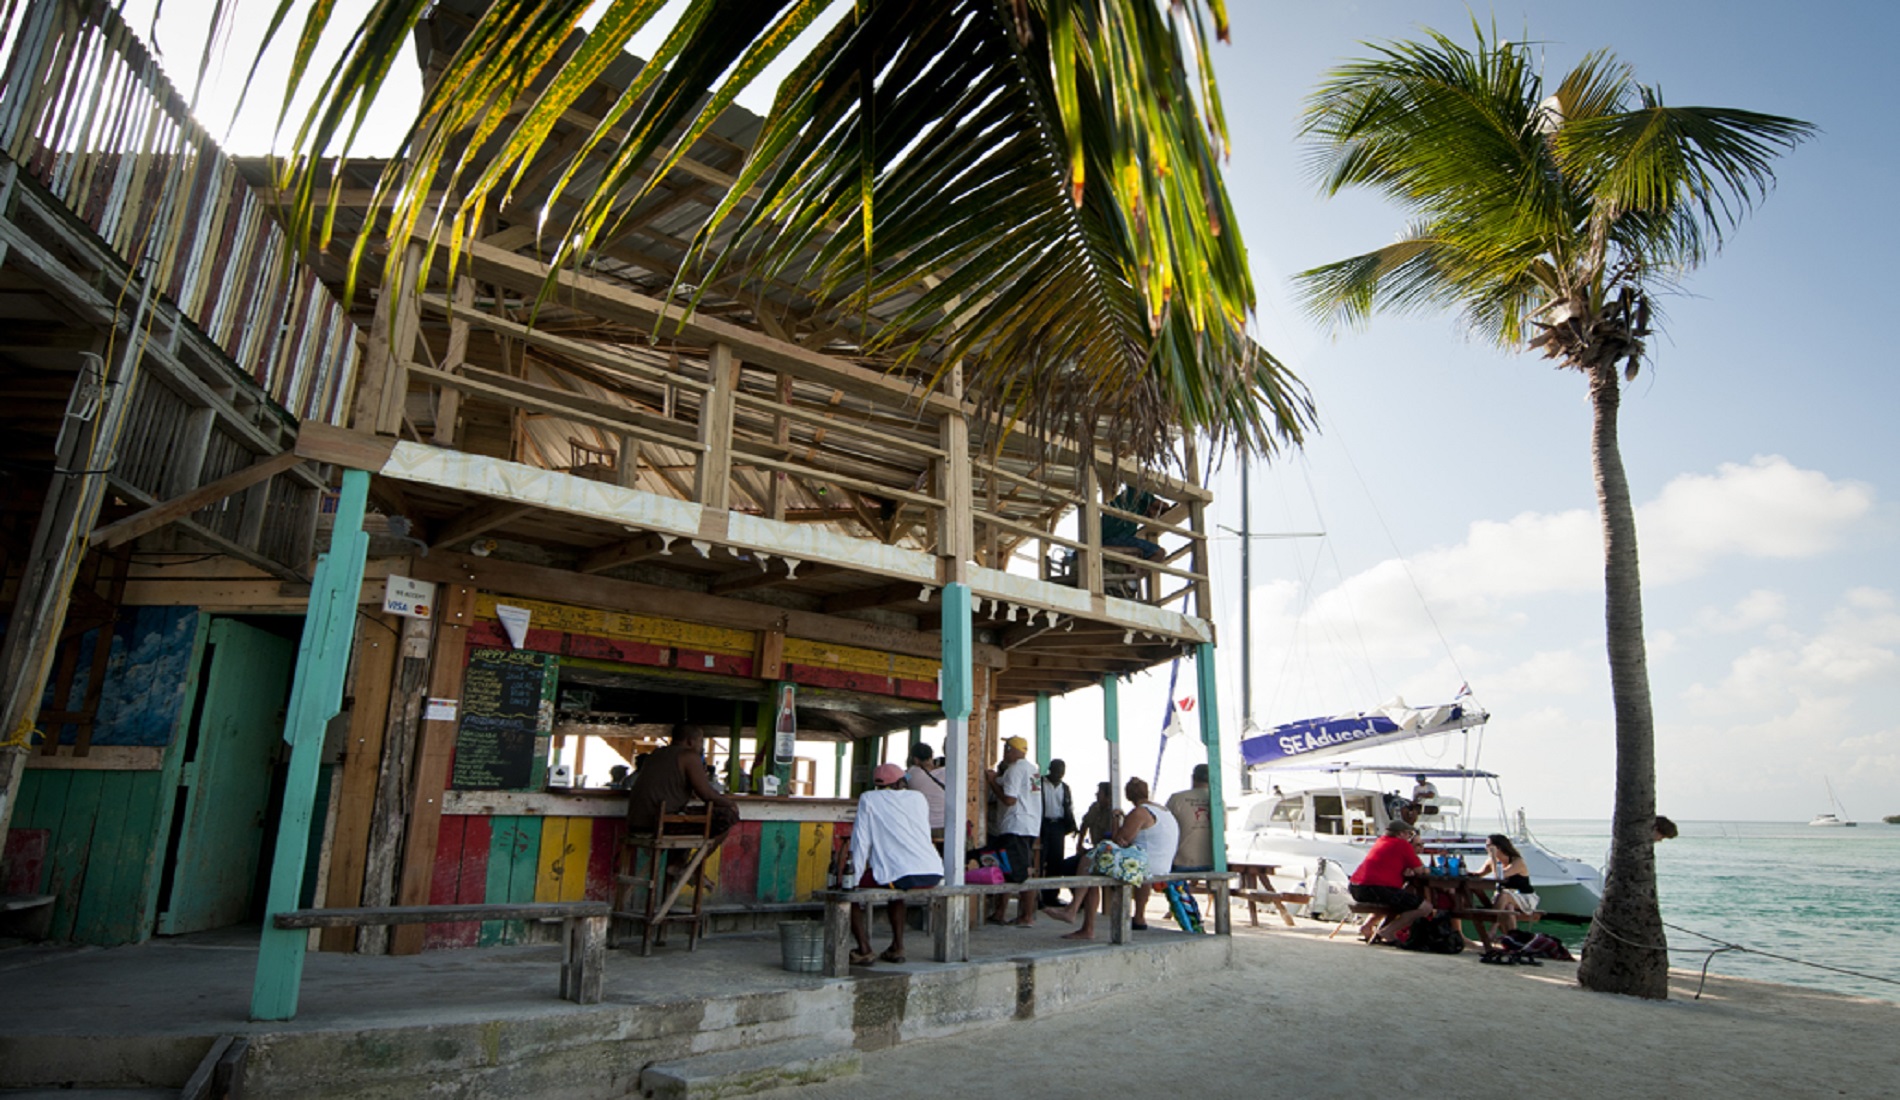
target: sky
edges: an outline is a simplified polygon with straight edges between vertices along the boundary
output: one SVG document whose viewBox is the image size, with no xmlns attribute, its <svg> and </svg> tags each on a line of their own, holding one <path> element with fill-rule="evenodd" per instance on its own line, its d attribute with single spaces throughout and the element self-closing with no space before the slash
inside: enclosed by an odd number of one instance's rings
<svg viewBox="0 0 1900 1100">
<path fill-rule="evenodd" d="M 1860 821 L 1900 812 L 1900 720 L 1889 700 L 1900 677 L 1900 581 L 1895 568 L 1900 445 L 1891 424 L 1900 388 L 1879 318 L 1895 236 L 1875 183 L 1900 169 L 1886 51 L 1900 29 L 1900 11 L 1874 3 L 1546 2 L 1483 6 L 1423 0 L 1287 5 L 1235 0 L 1231 41 L 1213 54 L 1234 145 L 1226 176 L 1259 289 L 1258 336 L 1311 387 L 1322 428 L 1303 450 L 1254 468 L 1254 530 L 1325 535 L 1255 541 L 1251 720 L 1259 726 L 1377 706 L 1397 696 L 1418 705 L 1449 701 L 1464 684 L 1492 715 L 1478 763 L 1501 774 L 1504 806 L 1538 818 L 1607 818 L 1613 799 L 1612 715 L 1603 642 L 1601 569 L 1584 380 L 1467 336 L 1451 315 L 1376 318 L 1365 330 L 1327 331 L 1300 314 L 1288 292 L 1295 272 L 1380 245 L 1401 229 L 1401 215 L 1371 195 L 1322 199 L 1306 173 L 1296 130 L 1302 101 L 1331 64 L 1364 54 L 1362 42 L 1408 38 L 1429 26 L 1468 43 L 1473 17 L 1536 46 L 1552 81 L 1592 49 L 1610 48 L 1671 103 L 1740 107 L 1808 119 L 1823 132 L 1778 162 L 1776 190 L 1665 306 L 1652 359 L 1624 396 L 1620 442 L 1638 512 L 1661 811 L 1681 819 L 1801 821 L 1829 807 L 1827 785 Z M 1159 744 L 1167 669 L 1123 688 L 1123 774 L 1159 777 L 1159 795 L 1186 785 L 1188 767 L 1205 758 L 1195 736 Z M 1230 795 L 1240 729 L 1239 540 L 1217 542 L 1220 714 Z M 1055 701 L 1055 744 L 1081 793 L 1106 776 L 1098 690 Z M 173 73 L 195 55 L 207 4 L 170 0 L 158 42 Z M 1475 746 L 1455 740 L 1393 747 L 1378 759 L 1408 766 L 1460 762 Z M 1216 476 L 1214 523 L 1239 527 L 1238 485 L 1231 467 Z M 269 131 L 253 119 L 232 131 L 229 147 L 258 152 Z M 1034 731 L 1025 707 L 1004 717 L 1005 734 Z M 1183 666 L 1177 698 L 1192 695 L 1193 668 Z"/>
</svg>

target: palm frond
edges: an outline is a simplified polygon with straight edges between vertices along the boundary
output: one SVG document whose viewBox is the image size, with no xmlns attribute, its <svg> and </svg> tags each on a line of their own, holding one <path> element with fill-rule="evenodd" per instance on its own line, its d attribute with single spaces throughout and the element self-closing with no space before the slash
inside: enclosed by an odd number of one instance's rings
<svg viewBox="0 0 1900 1100">
<path fill-rule="evenodd" d="M 573 199 L 543 230 L 556 267 L 595 252 L 750 83 L 810 28 L 834 20 L 783 83 L 753 148 L 678 272 L 705 287 L 723 271 L 792 279 L 868 336 L 867 354 L 944 367 L 958 361 L 998 415 L 1018 416 L 1159 460 L 1183 430 L 1259 452 L 1298 442 L 1312 423 L 1311 403 L 1296 379 L 1247 335 L 1255 291 L 1219 170 L 1227 136 L 1206 49 L 1227 33 L 1221 0 L 768 0 L 755 4 L 689 0 L 661 46 L 554 174 L 546 211 L 565 195 Z M 577 31 L 585 0 L 490 0 L 478 10 L 379 187 L 385 238 L 424 235 L 457 249 L 486 210 L 506 201 L 594 81 L 661 8 L 659 0 L 612 0 L 586 36 Z M 420 0 L 378 0 L 295 132 L 297 229 L 321 240 L 329 223 L 315 208 L 318 153 L 347 143 L 427 4 Z M 302 31 L 313 42 L 332 13 L 319 4 Z M 373 246 L 368 231 L 358 239 L 357 266 Z"/>
</svg>

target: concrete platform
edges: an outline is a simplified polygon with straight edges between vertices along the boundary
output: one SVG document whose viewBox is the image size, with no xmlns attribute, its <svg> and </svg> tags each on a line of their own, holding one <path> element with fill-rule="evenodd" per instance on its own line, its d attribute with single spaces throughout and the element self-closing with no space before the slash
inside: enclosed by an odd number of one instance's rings
<svg viewBox="0 0 1900 1100">
<path fill-rule="evenodd" d="M 250 1041 L 240 1084 L 251 1097 L 624 1097 L 650 1090 L 696 1096 L 732 1095 L 774 1082 L 750 1063 L 798 1063 L 806 1077 L 855 1072 L 857 1053 L 1063 1011 L 1105 996 L 1226 969 L 1232 957 L 1232 939 L 1171 932 L 1159 921 L 1129 946 L 1077 945 L 1058 938 L 1071 927 L 1047 920 L 1030 929 L 987 927 L 972 933 L 971 963 L 918 961 L 929 939 L 915 932 L 908 964 L 855 968 L 848 979 L 828 979 L 783 971 L 777 932 L 714 935 L 694 953 L 671 946 L 648 958 L 610 951 L 603 1004 L 582 1006 L 558 998 L 558 947 L 550 945 L 431 952 L 409 958 L 310 953 L 296 1019 L 258 1024 L 247 1019 L 256 955 L 256 931 L 233 930 L 110 949 L 21 945 L 0 952 L 0 1088 L 179 1088 L 220 1035 L 243 1035 Z M 728 1058 L 730 1071 L 702 1057 L 763 1049 L 764 1059 Z"/>
</svg>

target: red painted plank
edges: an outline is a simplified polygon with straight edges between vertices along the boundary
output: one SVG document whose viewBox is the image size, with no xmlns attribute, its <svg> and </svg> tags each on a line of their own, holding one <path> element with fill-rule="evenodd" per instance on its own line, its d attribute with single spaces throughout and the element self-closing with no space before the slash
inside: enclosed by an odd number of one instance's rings
<svg viewBox="0 0 1900 1100">
<path fill-rule="evenodd" d="M 721 849 L 717 881 L 712 884 L 710 900 L 715 904 L 741 904 L 757 902 L 761 822 L 741 822 L 728 837 Z"/>
<path fill-rule="evenodd" d="M 895 680 L 898 689 L 897 694 L 905 698 L 927 701 L 935 701 L 938 697 L 938 684 L 934 681 L 921 681 L 902 679 Z"/>
<path fill-rule="evenodd" d="M 440 818 L 438 840 L 429 896 L 429 904 L 450 904 L 457 900 L 468 817 L 463 815 L 444 815 Z M 429 950 L 460 945 L 457 926 L 449 924 L 427 924 L 424 933 L 424 949 Z"/>
<path fill-rule="evenodd" d="M 457 883 L 453 902 L 475 904 L 486 901 L 487 866 L 491 851 L 492 821 L 488 816 L 467 816 L 459 819 L 466 823 L 458 863 Z M 479 922 L 430 925 L 428 931 L 434 935 L 425 935 L 425 944 L 429 947 L 455 948 L 476 946 L 481 926 Z"/>
<path fill-rule="evenodd" d="M 47 829 L 22 829 L 10 829 L 6 834 L 4 850 L 0 855 L 0 865 L 4 865 L 5 877 L 0 882 L 0 893 L 15 894 L 39 894 L 43 870 L 52 832 Z"/>
<path fill-rule="evenodd" d="M 671 650 L 666 647 L 625 639 L 608 638 L 576 633 L 566 634 L 563 652 L 571 656 L 663 667 L 671 663 Z"/>
<path fill-rule="evenodd" d="M 713 653 L 681 647 L 676 653 L 675 666 L 683 670 L 749 677 L 753 675 L 754 659 L 752 655 L 738 655 Z"/>
<path fill-rule="evenodd" d="M 883 695 L 897 694 L 896 681 L 885 675 L 849 671 L 787 662 L 786 667 L 786 678 L 803 684 L 844 689 Z"/>
<path fill-rule="evenodd" d="M 591 845 L 585 875 L 585 899 L 611 901 L 615 863 L 625 832 L 625 819 L 613 817 L 593 818 Z"/>
</svg>

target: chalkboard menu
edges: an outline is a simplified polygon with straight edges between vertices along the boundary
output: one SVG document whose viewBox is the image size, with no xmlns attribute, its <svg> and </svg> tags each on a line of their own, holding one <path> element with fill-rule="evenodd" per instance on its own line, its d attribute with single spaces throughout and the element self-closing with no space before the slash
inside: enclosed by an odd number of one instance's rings
<svg viewBox="0 0 1900 1100">
<path fill-rule="evenodd" d="M 451 784 L 454 789 L 524 790 L 538 788 L 544 780 L 560 659 L 556 655 L 522 650 L 478 649 L 472 652 L 465 674 Z"/>
</svg>

